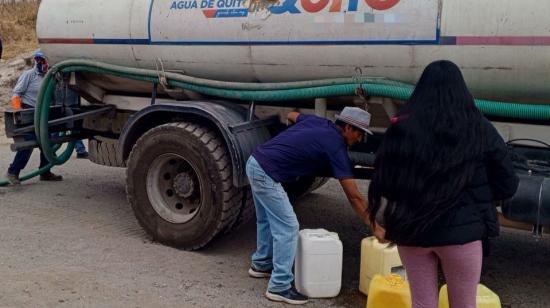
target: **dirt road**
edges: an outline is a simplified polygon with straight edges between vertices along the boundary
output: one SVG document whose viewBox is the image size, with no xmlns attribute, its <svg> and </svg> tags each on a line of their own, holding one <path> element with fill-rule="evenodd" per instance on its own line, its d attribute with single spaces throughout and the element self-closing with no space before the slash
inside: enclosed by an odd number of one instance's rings
<svg viewBox="0 0 550 308">
<path fill-rule="evenodd" d="M 267 281 L 248 278 L 249 257 L 255 246 L 255 230 L 253 222 L 240 230 L 217 240 L 200 252 L 186 252 L 156 244 L 139 227 L 125 198 L 125 170 L 98 166 L 86 160 L 71 159 L 66 165 L 53 169 L 66 179 L 61 183 L 46 183 L 32 180 L 18 187 L 0 188 L 0 294 L 0 307 L 261 307 L 282 307 L 263 298 Z M 505 230 L 502 236 L 495 242 L 494 255 L 486 260 L 482 281 L 500 295 L 505 307 L 550 307 L 550 239 L 535 241 L 527 233 Z M 364 307 L 367 299 L 358 292 L 359 249 L 360 241 L 369 232 L 355 217 L 337 183 L 332 180 L 320 190 L 296 203 L 296 209 L 302 228 L 325 228 L 339 233 L 344 245 L 344 267 L 342 292 L 338 298 L 325 300 L 314 299 L 307 307 Z M 12 157 L 6 139 L 0 136 L 0 173 L 4 173 Z M 36 152 L 29 167 L 38 165 Z"/>
</svg>

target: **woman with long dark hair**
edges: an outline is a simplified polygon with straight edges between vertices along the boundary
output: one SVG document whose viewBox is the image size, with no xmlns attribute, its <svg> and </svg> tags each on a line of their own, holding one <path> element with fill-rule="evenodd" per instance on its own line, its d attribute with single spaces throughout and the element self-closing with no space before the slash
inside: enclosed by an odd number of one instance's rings
<svg viewBox="0 0 550 308">
<path fill-rule="evenodd" d="M 410 99 L 392 120 L 377 154 L 375 165 L 375 173 L 369 187 L 369 209 L 372 225 L 377 226 L 376 234 L 381 234 L 387 240 L 396 243 L 410 283 L 414 308 L 435 308 L 438 304 L 437 268 L 440 261 L 448 284 L 450 306 L 456 308 L 476 308 L 476 292 L 480 277 L 482 256 L 482 239 L 499 235 L 497 217 L 493 201 L 512 197 L 517 188 L 518 179 L 513 170 L 505 143 L 496 130 L 477 108 L 458 67 L 450 61 L 437 61 L 429 65 L 423 73 Z"/>
</svg>

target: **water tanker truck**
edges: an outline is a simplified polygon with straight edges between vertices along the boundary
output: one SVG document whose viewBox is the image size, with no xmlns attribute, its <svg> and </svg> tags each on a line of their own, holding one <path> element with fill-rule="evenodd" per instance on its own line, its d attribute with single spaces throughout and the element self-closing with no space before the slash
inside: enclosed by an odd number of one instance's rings
<svg viewBox="0 0 550 308">
<path fill-rule="evenodd" d="M 36 111 L 6 112 L 6 131 L 15 140 L 14 149 L 40 146 L 52 164 L 62 163 L 71 153 L 56 154 L 54 144 L 81 138 L 88 138 L 92 162 L 104 165 L 127 168 L 127 196 L 139 223 L 149 234 L 162 243 L 189 249 L 200 249 L 215 237 L 238 227 L 254 216 L 254 209 L 244 169 L 245 161 L 256 147 L 284 128 L 286 113 L 294 109 L 331 118 L 345 106 L 367 107 L 373 115 L 372 129 L 376 134 L 350 150 L 357 177 L 367 179 L 371 173 L 374 154 L 391 117 L 406 100 L 425 66 L 436 59 L 450 59 L 460 66 L 479 107 L 494 124 L 510 146 L 521 182 L 517 196 L 500 206 L 502 222 L 518 227 L 527 227 L 539 235 L 550 222 L 550 130 L 550 21 L 547 17 L 550 2 L 534 0 L 281 0 L 277 2 L 266 0 L 42 0 L 37 21 L 37 35 L 42 50 L 55 65 L 45 79 Z M 291 197 L 298 197 L 323 185 L 327 180 L 320 175 L 284 184 Z M 77 106 L 55 105 L 50 98 L 60 87 L 76 92 L 82 98 Z M 25 142 L 18 136 L 33 129 L 39 137 L 38 142 Z"/>
</svg>

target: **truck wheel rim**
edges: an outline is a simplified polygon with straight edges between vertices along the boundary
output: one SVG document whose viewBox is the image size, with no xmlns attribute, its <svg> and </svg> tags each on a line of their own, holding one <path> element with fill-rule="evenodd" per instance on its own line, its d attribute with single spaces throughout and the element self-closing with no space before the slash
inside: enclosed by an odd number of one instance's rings
<svg viewBox="0 0 550 308">
<path fill-rule="evenodd" d="M 185 223 L 192 219 L 199 211 L 201 204 L 201 183 L 198 174 L 191 164 L 180 155 L 173 153 L 169 153 L 158 156 L 152 163 L 147 173 L 146 186 L 148 198 L 152 206 L 159 216 L 169 222 L 177 224 Z"/>
</svg>

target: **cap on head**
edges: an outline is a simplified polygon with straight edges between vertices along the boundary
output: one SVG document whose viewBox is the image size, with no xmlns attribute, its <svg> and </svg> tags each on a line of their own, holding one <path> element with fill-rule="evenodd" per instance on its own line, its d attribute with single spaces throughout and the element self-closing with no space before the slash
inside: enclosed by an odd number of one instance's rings
<svg viewBox="0 0 550 308">
<path fill-rule="evenodd" d="M 367 128 L 370 124 L 371 116 L 368 112 L 360 108 L 356 107 L 345 107 L 342 112 L 338 115 L 336 115 L 336 119 L 351 125 L 366 132 L 367 133 L 372 135 L 373 133 Z"/>
<path fill-rule="evenodd" d="M 45 56 L 43 52 L 39 50 L 38 50 L 34 52 L 33 57 L 34 58 L 36 59 L 37 58 L 45 59 Z"/>
</svg>

